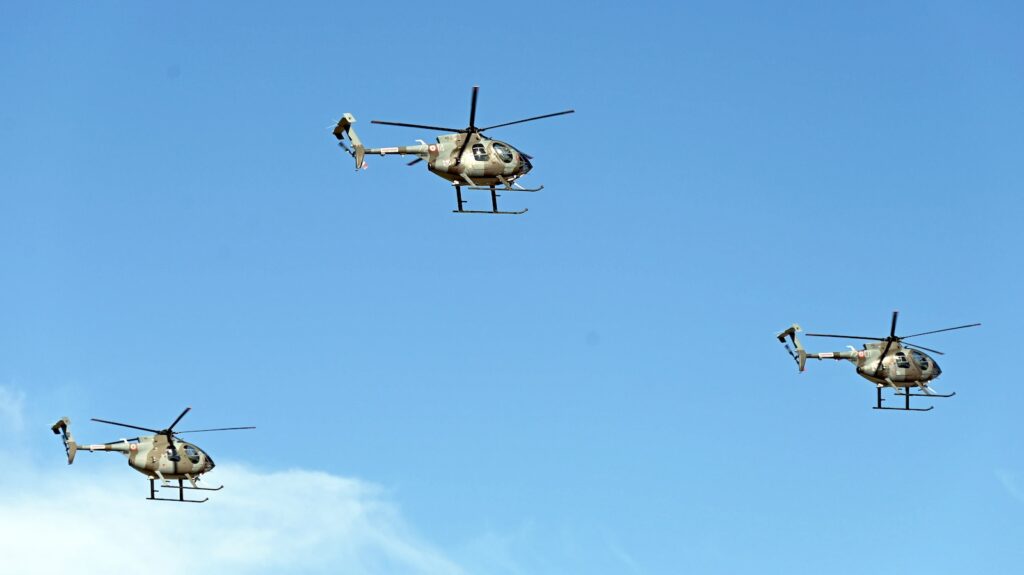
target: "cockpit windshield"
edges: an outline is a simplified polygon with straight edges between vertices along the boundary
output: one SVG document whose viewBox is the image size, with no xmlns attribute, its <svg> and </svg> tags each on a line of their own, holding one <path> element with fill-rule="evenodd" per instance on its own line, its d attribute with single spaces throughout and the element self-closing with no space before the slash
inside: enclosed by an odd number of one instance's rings
<svg viewBox="0 0 1024 575">
<path fill-rule="evenodd" d="M 502 162 L 508 163 L 512 162 L 513 158 L 513 154 L 511 149 L 505 145 L 497 142 L 493 144 L 493 149 L 495 153 Z"/>
<path fill-rule="evenodd" d="M 927 370 L 929 367 L 929 363 L 928 359 L 925 355 L 920 352 L 916 350 L 912 350 L 911 354 L 915 362 L 919 366 L 921 370 Z"/>
</svg>

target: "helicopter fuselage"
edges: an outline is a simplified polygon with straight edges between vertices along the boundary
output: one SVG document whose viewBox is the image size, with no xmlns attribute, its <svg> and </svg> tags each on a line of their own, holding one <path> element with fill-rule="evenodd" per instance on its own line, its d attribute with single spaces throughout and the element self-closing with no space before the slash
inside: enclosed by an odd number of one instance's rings
<svg viewBox="0 0 1024 575">
<path fill-rule="evenodd" d="M 807 359 L 819 359 L 847 360 L 856 365 L 857 374 L 876 385 L 876 404 L 872 409 L 912 411 L 930 411 L 934 406 L 923 408 L 911 406 L 911 397 L 949 398 L 955 396 L 955 392 L 945 394 L 937 393 L 928 383 L 941 376 L 942 371 L 936 361 L 920 350 L 925 349 L 939 354 L 943 353 L 917 344 L 902 344 L 904 339 L 980 326 L 980 322 L 901 336 L 896 335 L 898 312 L 894 310 L 888 336 L 882 338 L 830 333 L 808 333 L 807 336 L 845 339 L 868 340 L 859 351 L 851 345 L 847 351 L 810 353 L 805 349 L 796 334 L 803 329 L 796 323 L 775 336 L 797 364 L 799 371 L 804 372 Z M 898 407 L 883 405 L 884 400 L 882 391 L 885 387 L 893 389 L 895 395 L 902 396 L 902 406 Z M 921 393 L 912 393 L 916 387 Z"/>
<path fill-rule="evenodd" d="M 477 134 L 447 134 L 437 138 L 437 157 L 427 159 L 429 170 L 441 177 L 453 182 L 466 181 L 465 176 L 469 176 L 478 185 L 488 185 L 500 183 L 499 176 L 511 182 L 529 172 L 532 168 L 530 161 L 514 147 L 504 142 L 493 140 Z M 459 158 L 458 154 L 468 136 L 472 139 Z"/>
<path fill-rule="evenodd" d="M 879 360 L 885 343 L 866 343 L 860 351 L 852 348 L 848 351 L 815 353 L 808 354 L 807 358 L 825 359 L 829 358 L 849 360 L 856 365 L 858 375 L 878 385 L 901 387 L 912 387 L 932 381 L 941 374 L 941 369 L 933 359 L 923 352 L 894 343 L 886 354 L 879 369 Z"/>
<path fill-rule="evenodd" d="M 157 476 L 166 479 L 179 479 L 194 478 L 213 469 L 215 464 L 210 456 L 193 444 L 177 440 L 174 443 L 177 455 L 170 450 L 167 438 L 162 435 L 140 437 L 136 440 L 97 445 L 77 445 L 78 450 L 120 452 L 126 455 L 130 467 L 149 477 Z"/>
<path fill-rule="evenodd" d="M 478 133 L 454 133 L 439 136 L 434 144 L 421 143 L 420 145 L 396 147 L 370 148 L 365 151 L 366 155 L 378 154 L 383 156 L 392 154 L 407 155 L 414 155 L 427 162 L 429 171 L 447 180 L 458 184 L 487 186 L 513 182 L 528 173 L 533 167 L 528 157 L 510 144 L 488 138 Z M 466 138 L 470 138 L 470 142 L 466 145 Z"/>
<path fill-rule="evenodd" d="M 528 188 L 515 182 L 532 169 L 531 158 L 507 143 L 488 138 L 482 133 L 488 130 L 574 113 L 572 109 L 484 127 L 476 125 L 476 111 L 479 86 L 473 86 L 468 127 L 464 129 L 398 122 L 375 120 L 371 123 L 443 132 L 432 145 L 420 139 L 420 145 L 392 147 L 370 148 L 365 146 L 353 127 L 357 119 L 350 113 L 344 113 L 332 131 L 340 146 L 354 158 L 356 170 L 367 168 L 366 155 L 414 155 L 418 158 L 409 162 L 410 166 L 425 160 L 429 171 L 453 184 L 457 203 L 455 213 L 522 215 L 528 210 L 500 210 L 498 204 L 499 191 L 539 192 L 544 186 Z M 486 190 L 490 191 L 490 210 L 466 209 L 462 190 Z"/>
</svg>

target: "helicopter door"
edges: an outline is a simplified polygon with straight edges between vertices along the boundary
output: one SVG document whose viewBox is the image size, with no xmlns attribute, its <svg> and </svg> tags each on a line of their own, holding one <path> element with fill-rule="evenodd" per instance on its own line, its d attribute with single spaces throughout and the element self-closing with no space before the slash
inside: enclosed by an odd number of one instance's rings
<svg viewBox="0 0 1024 575">
<path fill-rule="evenodd" d="M 892 378 L 895 381 L 905 381 L 907 377 L 907 372 L 910 367 L 910 364 L 904 352 L 900 351 L 895 354 L 895 372 Z"/>
</svg>

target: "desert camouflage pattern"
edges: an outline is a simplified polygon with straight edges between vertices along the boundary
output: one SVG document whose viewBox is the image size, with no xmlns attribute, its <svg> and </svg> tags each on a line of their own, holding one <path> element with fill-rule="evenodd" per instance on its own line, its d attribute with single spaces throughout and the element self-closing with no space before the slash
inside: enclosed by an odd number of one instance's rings
<svg viewBox="0 0 1024 575">
<path fill-rule="evenodd" d="M 492 139 L 484 135 L 485 131 L 568 114 L 573 114 L 575 110 L 566 110 L 489 126 L 477 126 L 476 114 L 479 86 L 473 86 L 468 127 L 456 128 L 375 120 L 371 123 L 434 131 L 447 132 L 430 143 L 418 139 L 420 145 L 373 148 L 366 148 L 354 128 L 356 118 L 350 113 L 345 113 L 334 128 L 333 133 L 341 147 L 354 157 L 357 170 L 366 168 L 366 155 L 410 155 L 416 158 L 408 166 L 425 161 L 429 171 L 451 183 L 456 193 L 456 213 L 517 215 L 525 213 L 527 209 L 507 211 L 499 209 L 498 192 L 539 192 L 543 187 L 526 188 L 516 182 L 532 170 L 531 157 L 506 142 Z M 469 190 L 486 190 L 490 192 L 491 210 L 465 209 L 462 188 Z"/>
<path fill-rule="evenodd" d="M 828 359 L 849 361 L 855 365 L 858 375 L 877 385 L 898 388 L 926 386 L 941 375 L 942 371 L 937 362 L 923 352 L 903 346 L 898 342 L 893 342 L 879 364 L 885 344 L 872 342 L 864 344 L 860 350 L 848 345 L 849 350 L 812 353 L 807 352 L 795 334 L 801 330 L 799 325 L 795 324 L 777 336 L 781 341 L 790 335 L 796 349 L 796 354 L 800 372 L 804 371 L 806 359 Z"/>
<path fill-rule="evenodd" d="M 429 171 L 455 184 L 476 186 L 509 185 L 530 172 L 533 166 L 525 154 L 506 142 L 491 139 L 477 132 L 446 134 L 437 137 L 435 143 L 422 142 L 418 145 L 375 148 L 365 148 L 352 126 L 356 120 L 352 114 L 345 113 L 334 129 L 334 134 L 341 142 L 346 135 L 351 142 L 357 169 L 365 166 L 365 156 L 370 155 L 387 155 L 414 156 L 426 162 Z"/>
<path fill-rule="evenodd" d="M 926 350 L 942 355 L 940 351 L 924 347 L 916 342 L 904 343 L 907 339 L 938 333 L 980 326 L 976 323 L 900 336 L 896 332 L 899 312 L 894 310 L 888 337 L 855 336 L 830 333 L 805 333 L 806 336 L 869 341 L 859 349 L 849 345 L 847 350 L 824 352 L 808 352 L 796 334 L 802 331 L 800 325 L 794 324 L 776 336 L 797 364 L 800 372 L 804 372 L 807 359 L 819 359 L 845 360 L 854 364 L 859 375 L 876 385 L 875 410 L 930 411 L 934 406 L 924 408 L 911 406 L 911 397 L 948 398 L 955 396 L 956 392 L 943 394 L 932 389 L 929 384 L 941 375 L 942 371 L 936 361 L 921 350 Z M 895 407 L 882 404 L 890 399 L 883 398 L 882 389 L 893 389 L 893 394 L 902 398 L 902 405 Z M 914 389 L 923 393 L 913 393 Z"/>
<path fill-rule="evenodd" d="M 152 479 L 166 480 L 185 479 L 192 481 L 215 468 L 214 460 L 196 445 L 173 438 L 175 450 L 171 451 L 169 439 L 164 435 L 147 436 L 101 444 L 80 444 L 75 441 L 70 430 L 70 418 L 64 417 L 52 426 L 53 433 L 62 435 L 68 457 L 68 464 L 72 464 L 78 451 L 96 452 L 100 451 L 121 453 L 126 456 L 130 467 Z"/>
</svg>

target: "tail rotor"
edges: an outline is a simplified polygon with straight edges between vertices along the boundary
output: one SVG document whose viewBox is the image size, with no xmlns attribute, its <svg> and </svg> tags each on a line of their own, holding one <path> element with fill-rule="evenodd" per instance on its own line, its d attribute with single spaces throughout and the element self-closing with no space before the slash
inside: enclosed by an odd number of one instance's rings
<svg viewBox="0 0 1024 575">
<path fill-rule="evenodd" d="M 791 327 L 780 333 L 775 337 L 780 341 L 797 364 L 800 372 L 804 372 L 807 354 L 801 343 L 797 337 L 796 332 L 802 331 L 798 324 L 793 324 Z M 786 340 L 787 336 L 793 344 L 793 349 Z"/>
<path fill-rule="evenodd" d="M 51 427 L 52 433 L 61 435 L 66 450 L 69 466 L 73 463 L 78 447 L 73 438 L 69 429 L 70 419 L 64 416 Z"/>
<path fill-rule="evenodd" d="M 365 148 L 352 126 L 357 121 L 351 113 L 345 113 L 334 128 L 333 133 L 339 142 L 339 146 L 352 156 L 355 160 L 356 170 L 365 169 L 366 165 L 364 160 L 365 152 Z M 346 137 L 351 145 L 351 149 L 345 142 Z"/>
</svg>

